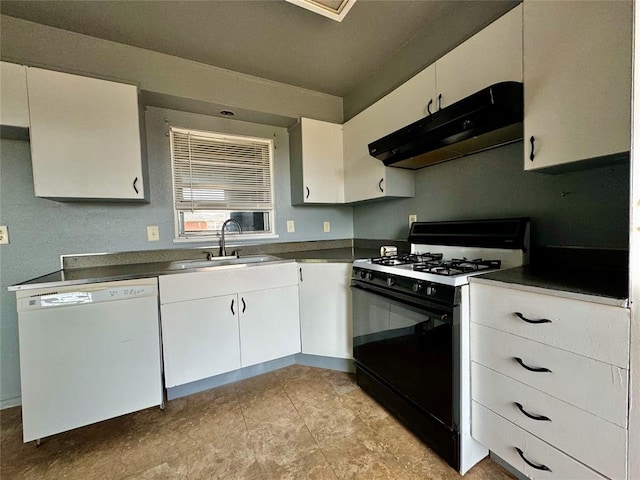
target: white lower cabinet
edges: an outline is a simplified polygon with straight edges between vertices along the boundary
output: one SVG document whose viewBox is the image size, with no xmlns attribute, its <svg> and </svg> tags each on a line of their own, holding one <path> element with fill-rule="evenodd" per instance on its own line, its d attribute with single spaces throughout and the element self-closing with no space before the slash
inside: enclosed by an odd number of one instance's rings
<svg viewBox="0 0 640 480">
<path fill-rule="evenodd" d="M 278 264 L 159 276 L 163 351 L 166 387 L 173 387 L 300 352 L 300 336 L 297 279 L 295 263 Z"/>
<path fill-rule="evenodd" d="M 604 480 L 605 478 L 569 456 L 521 428 L 515 425 L 477 402 L 472 401 L 472 436 L 485 445 L 501 458 L 531 479 L 584 480 Z"/>
<path fill-rule="evenodd" d="M 300 314 L 302 353 L 323 356 L 348 359 L 352 358 L 352 336 L 350 280 L 352 263 L 302 263 L 298 265 L 299 273 Z"/>
<path fill-rule="evenodd" d="M 237 311 L 237 295 L 221 296 L 167 304 L 161 306 L 165 375 L 165 383 L 168 388 L 238 369 L 241 365 L 240 358 L 240 344 Z"/>
<path fill-rule="evenodd" d="M 300 352 L 300 326 L 298 308 L 298 286 L 290 286 L 273 289 L 239 293 L 240 306 L 240 354 L 242 367 L 253 365 Z"/>
<path fill-rule="evenodd" d="M 480 279 L 472 279 L 470 288 L 472 385 L 472 436 L 510 464 L 532 479 L 626 479 L 628 399 L 629 373 L 628 369 L 629 309 L 557 297 L 550 290 L 548 295 L 485 283 Z"/>
</svg>

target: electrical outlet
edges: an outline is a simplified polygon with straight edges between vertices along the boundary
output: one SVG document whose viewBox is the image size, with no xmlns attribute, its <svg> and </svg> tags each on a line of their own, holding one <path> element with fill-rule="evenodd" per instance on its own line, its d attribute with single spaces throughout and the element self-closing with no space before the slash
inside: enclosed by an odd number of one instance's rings
<svg viewBox="0 0 640 480">
<path fill-rule="evenodd" d="M 6 226 L 0 226 L 0 244 L 9 244 L 9 240 L 8 227 Z"/>
<path fill-rule="evenodd" d="M 295 231 L 295 227 L 294 220 L 287 220 L 287 232 L 290 233 L 294 233 Z"/>
<path fill-rule="evenodd" d="M 409 217 L 409 226 L 410 228 L 412 223 L 417 221 L 417 214 L 410 214 Z"/>
<path fill-rule="evenodd" d="M 329 221 L 325 221 L 323 227 L 325 233 L 331 232 L 330 231 L 330 223 Z"/>
<path fill-rule="evenodd" d="M 158 226 L 147 226 L 147 235 L 148 241 L 159 241 L 159 231 Z"/>
</svg>

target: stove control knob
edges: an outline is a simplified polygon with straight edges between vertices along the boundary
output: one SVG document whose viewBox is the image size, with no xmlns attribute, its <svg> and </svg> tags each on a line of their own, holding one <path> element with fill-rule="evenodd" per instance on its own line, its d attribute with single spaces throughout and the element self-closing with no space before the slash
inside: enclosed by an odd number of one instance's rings
<svg viewBox="0 0 640 480">
<path fill-rule="evenodd" d="M 372 279 L 373 281 L 373 274 L 371 272 L 367 272 L 366 275 L 367 280 L 371 281 Z"/>
<path fill-rule="evenodd" d="M 359 274 L 361 278 L 365 278 L 366 274 L 367 273 L 363 270 L 362 269 L 359 273 Z"/>
<path fill-rule="evenodd" d="M 427 295 L 435 295 L 436 291 L 436 290 L 435 286 L 428 286 L 426 290 Z"/>
<path fill-rule="evenodd" d="M 417 282 L 412 284 L 412 291 L 415 293 L 419 293 L 423 290 L 423 286 L 421 283 Z"/>
<path fill-rule="evenodd" d="M 387 280 L 387 286 L 390 287 L 394 285 L 395 283 L 395 279 L 391 277 L 388 277 Z"/>
</svg>

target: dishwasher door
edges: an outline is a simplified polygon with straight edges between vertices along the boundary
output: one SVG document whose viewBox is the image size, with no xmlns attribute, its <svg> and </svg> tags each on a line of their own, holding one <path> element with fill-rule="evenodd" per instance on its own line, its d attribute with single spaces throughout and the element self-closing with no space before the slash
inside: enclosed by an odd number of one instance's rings
<svg viewBox="0 0 640 480">
<path fill-rule="evenodd" d="M 163 404 L 157 291 L 157 280 L 154 278 L 50 289 L 17 291 L 24 442 L 37 439 L 149 407 Z"/>
</svg>

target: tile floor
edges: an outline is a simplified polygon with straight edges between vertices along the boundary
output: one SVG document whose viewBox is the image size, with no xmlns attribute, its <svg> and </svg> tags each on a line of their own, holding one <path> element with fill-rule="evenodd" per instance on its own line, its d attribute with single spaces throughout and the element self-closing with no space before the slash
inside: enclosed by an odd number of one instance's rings
<svg viewBox="0 0 640 480">
<path fill-rule="evenodd" d="M 34 443 L 22 444 L 20 408 L 7 409 L 0 412 L 0 478 L 4 479 L 227 479 L 422 479 L 445 480 L 462 478 L 358 388 L 352 374 L 295 365 L 280 370 L 177 400 L 168 402 L 164 411 L 154 408 L 46 438 L 38 448 Z M 508 480 L 513 478 L 488 458 L 464 475 L 467 480 Z"/>
</svg>

